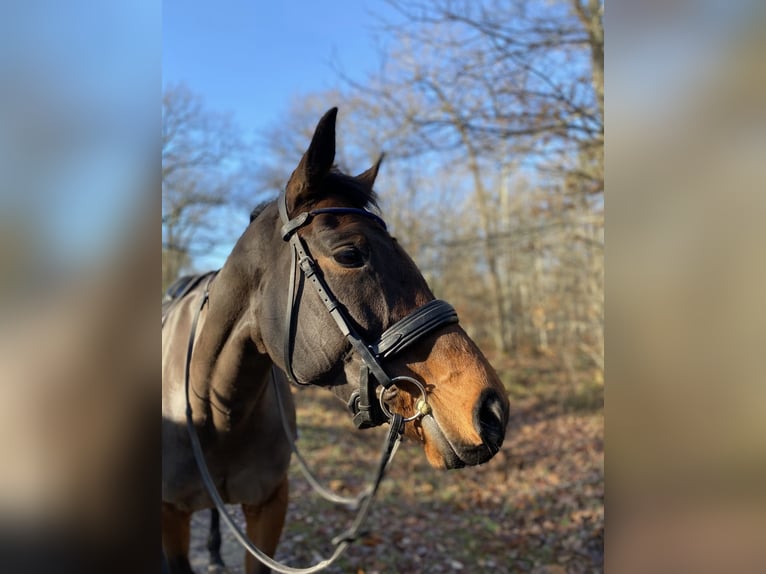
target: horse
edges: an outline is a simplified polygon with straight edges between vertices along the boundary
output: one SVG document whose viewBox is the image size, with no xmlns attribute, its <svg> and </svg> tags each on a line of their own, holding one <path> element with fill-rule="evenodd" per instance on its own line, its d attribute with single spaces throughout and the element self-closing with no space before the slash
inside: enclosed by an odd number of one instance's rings
<svg viewBox="0 0 766 574">
<path fill-rule="evenodd" d="M 189 424 L 196 433 L 211 476 L 224 502 L 242 505 L 248 537 L 269 556 L 274 556 L 285 520 L 291 447 L 280 419 L 282 409 L 294 429 L 296 409 L 290 399 L 290 383 L 327 387 L 348 405 L 358 429 L 404 420 L 403 435 L 420 443 L 431 466 L 450 470 L 489 461 L 502 446 L 509 415 L 509 402 L 502 383 L 484 355 L 459 324 L 453 308 L 435 298 L 414 262 L 390 233 L 378 210 L 374 185 L 382 159 L 357 176 L 345 174 L 334 165 L 337 108 L 332 108 L 319 120 L 309 145 L 279 196 L 256 212 L 220 270 L 187 285 L 163 314 L 162 373 L 162 546 L 166 569 L 173 574 L 193 572 L 188 559 L 191 513 L 215 506 L 196 466 Z M 268 572 L 267 568 L 247 554 L 244 569 L 249 574 Z M 271 383 L 274 368 L 286 374 Z M 283 409 L 278 408 L 278 392 L 283 400 Z"/>
</svg>

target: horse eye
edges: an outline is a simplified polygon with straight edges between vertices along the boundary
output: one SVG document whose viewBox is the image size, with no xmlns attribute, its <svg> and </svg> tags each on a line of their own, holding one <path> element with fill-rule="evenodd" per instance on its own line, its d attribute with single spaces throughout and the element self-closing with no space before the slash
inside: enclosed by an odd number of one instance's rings
<svg viewBox="0 0 766 574">
<path fill-rule="evenodd" d="M 346 247 L 333 253 L 333 258 L 341 265 L 345 267 L 362 267 L 365 263 L 364 255 L 357 247 Z"/>
</svg>

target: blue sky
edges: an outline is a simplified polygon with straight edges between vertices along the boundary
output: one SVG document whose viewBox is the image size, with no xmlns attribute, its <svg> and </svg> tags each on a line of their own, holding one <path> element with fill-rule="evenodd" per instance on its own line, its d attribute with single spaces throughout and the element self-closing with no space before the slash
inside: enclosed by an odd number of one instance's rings
<svg viewBox="0 0 766 574">
<path fill-rule="evenodd" d="M 23 2 L 4 2 L 0 19 L 0 183 L 0 228 L 7 224 L 28 230 L 25 249 L 42 268 L 50 265 L 57 271 L 77 269 L 114 259 L 113 249 L 132 234 L 136 219 L 144 220 L 142 191 L 154 175 L 148 175 L 147 138 L 156 133 L 159 121 L 158 91 L 161 10 L 156 0 L 94 2 L 87 0 L 60 2 L 30 0 Z"/>
<path fill-rule="evenodd" d="M 162 85 L 182 82 L 202 97 L 206 108 L 212 111 L 231 113 L 234 121 L 251 141 L 256 133 L 272 125 L 286 113 L 291 102 L 300 96 L 331 89 L 339 85 L 338 69 L 357 80 L 379 67 L 380 51 L 386 36 L 380 32 L 378 18 L 395 16 L 382 0 L 336 0 L 332 2 L 297 0 L 270 2 L 251 0 L 234 0 L 215 3 L 196 0 L 164 0 L 162 7 Z M 220 267 L 231 249 L 232 243 L 221 243 L 203 255 L 195 257 L 195 267 L 201 270 Z M 328 108 L 337 102 L 328 102 Z"/>
<path fill-rule="evenodd" d="M 163 84 L 183 82 L 203 97 L 207 107 L 212 110 L 231 113 L 246 133 L 266 127 L 285 111 L 289 102 L 298 95 L 330 89 L 338 85 L 338 77 L 332 65 L 340 66 L 351 77 L 360 78 L 378 66 L 381 36 L 376 30 L 376 16 L 383 14 L 391 15 L 390 9 L 380 0 L 338 0 L 331 2 L 296 0 L 273 2 L 238 0 L 213 3 L 200 1 L 164 0 L 163 5 L 162 41 L 163 45 L 162 66 Z"/>
</svg>

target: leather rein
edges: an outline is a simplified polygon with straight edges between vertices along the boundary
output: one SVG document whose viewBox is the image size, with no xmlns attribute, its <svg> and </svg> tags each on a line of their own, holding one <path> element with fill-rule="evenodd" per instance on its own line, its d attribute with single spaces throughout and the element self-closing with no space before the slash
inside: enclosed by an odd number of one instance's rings
<svg viewBox="0 0 766 574">
<path fill-rule="evenodd" d="M 341 331 L 363 362 L 358 389 L 353 392 L 348 403 L 356 428 L 370 428 L 388 422 L 390 427 L 382 447 L 380 461 L 371 480 L 372 485 L 359 498 L 357 514 L 348 529 L 332 541 L 335 547 L 331 556 L 308 568 L 296 568 L 277 562 L 254 545 L 232 518 L 211 476 L 194 422 L 190 398 L 190 370 L 198 320 L 202 310 L 208 301 L 210 284 L 214 276 L 209 278 L 199 305 L 192 321 L 185 364 L 186 419 L 192 450 L 204 484 L 220 515 L 242 546 L 259 561 L 276 572 L 287 574 L 312 574 L 328 567 L 338 559 L 349 545 L 363 534 L 362 528 L 380 484 L 401 440 L 405 423 L 430 414 L 425 387 L 420 381 L 408 376 L 389 377 L 379 360 L 395 355 L 435 330 L 458 321 L 457 314 L 449 302 L 434 300 L 420 307 L 384 331 L 378 340 L 371 344 L 366 344 L 350 323 L 343 308 L 326 285 L 318 267 L 297 231 L 319 214 L 358 215 L 372 219 L 387 230 L 386 224 L 379 216 L 365 209 L 341 207 L 316 209 L 304 212 L 292 219 L 288 217 L 285 195 L 283 191 L 278 200 L 279 213 L 283 224 L 281 231 L 282 238 L 291 244 L 292 259 L 285 325 L 285 361 L 288 380 L 299 385 L 312 384 L 298 381 L 292 366 L 292 344 L 294 340 L 294 317 L 296 306 L 296 279 L 305 279 L 313 286 Z M 384 391 L 395 385 L 397 381 L 405 381 L 415 385 L 421 393 L 413 415 L 406 418 L 400 414 L 391 412 L 384 400 Z M 293 451 L 298 453 L 292 435 L 283 419 L 283 424 Z M 277 393 L 278 404 L 284 418 L 280 397 Z M 299 456 L 300 465 L 305 468 L 304 460 Z"/>
</svg>

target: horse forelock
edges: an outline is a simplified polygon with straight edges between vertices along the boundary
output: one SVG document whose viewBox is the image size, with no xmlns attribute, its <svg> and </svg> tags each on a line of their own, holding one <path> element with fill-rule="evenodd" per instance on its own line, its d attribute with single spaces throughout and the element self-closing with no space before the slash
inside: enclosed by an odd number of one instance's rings
<svg viewBox="0 0 766 574">
<path fill-rule="evenodd" d="M 304 196 L 297 208 L 309 209 L 317 202 L 328 197 L 337 197 L 342 201 L 355 208 L 379 210 L 378 197 L 375 191 L 357 178 L 344 173 L 334 166 L 332 170 L 327 174 L 317 188 Z M 250 213 L 249 224 L 254 221 L 271 205 L 277 200 L 272 199 L 257 204 Z"/>
<path fill-rule="evenodd" d="M 335 166 L 325 177 L 322 183 L 325 190 L 329 194 L 336 194 L 351 203 L 353 207 L 362 208 L 379 207 L 377 195 L 373 189 L 365 185 L 356 178 L 342 172 Z"/>
<path fill-rule="evenodd" d="M 336 166 L 310 187 L 305 188 L 297 197 L 294 205 L 289 205 L 292 218 L 300 211 L 312 209 L 318 202 L 329 199 L 334 199 L 338 201 L 338 206 L 346 206 L 363 209 L 373 208 L 378 209 L 378 201 L 377 194 L 370 188 L 356 178 L 340 171 Z"/>
</svg>

